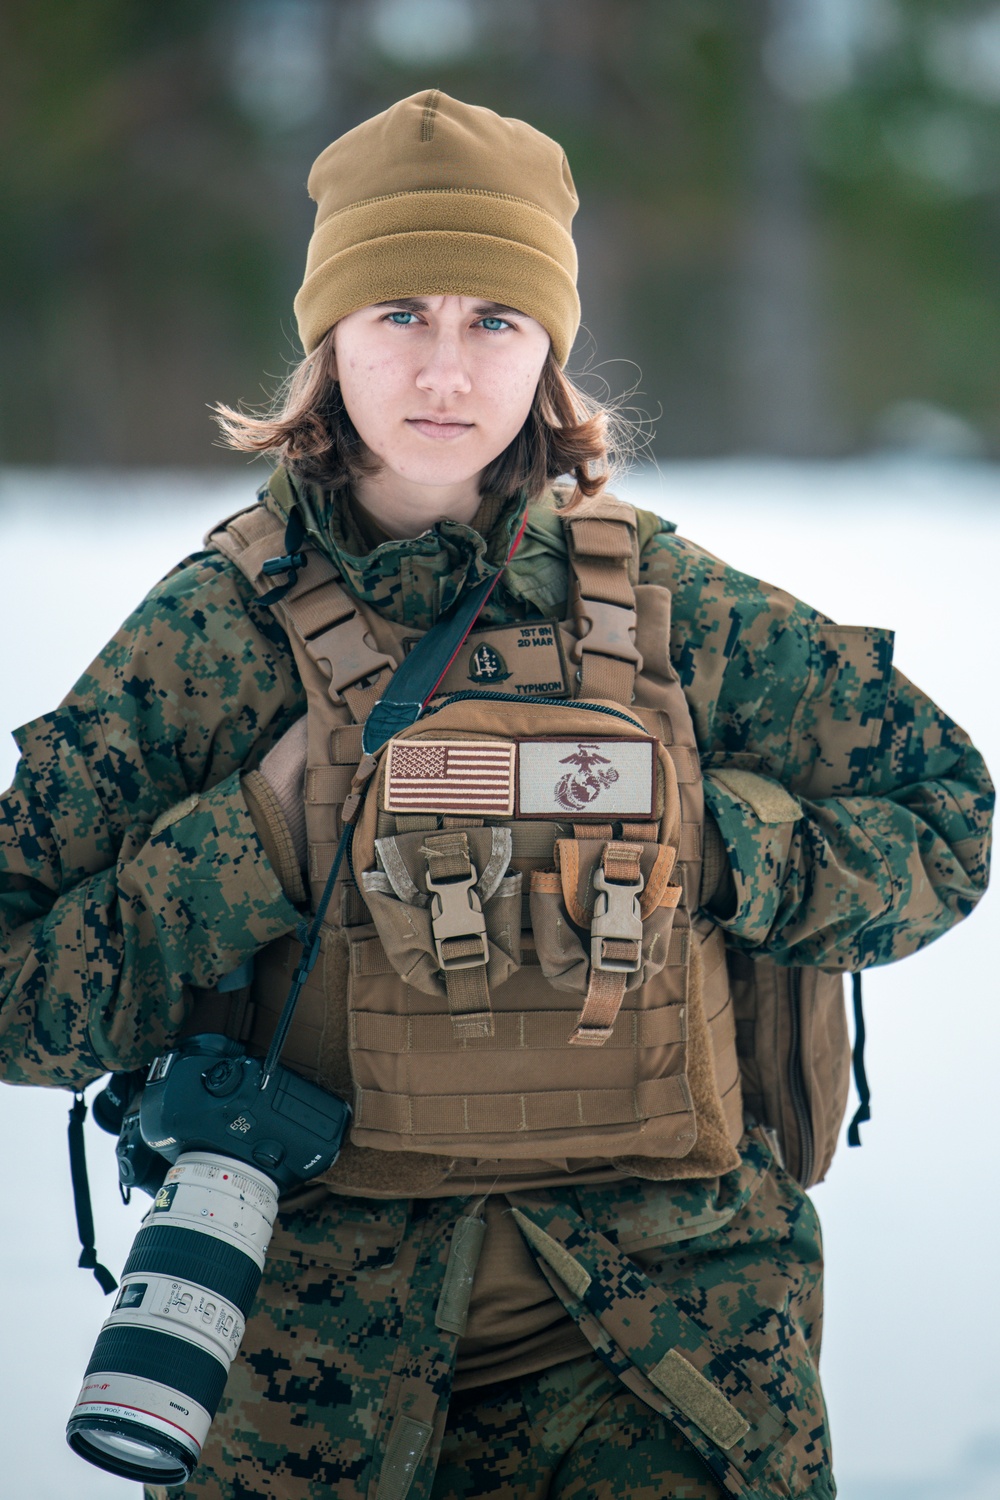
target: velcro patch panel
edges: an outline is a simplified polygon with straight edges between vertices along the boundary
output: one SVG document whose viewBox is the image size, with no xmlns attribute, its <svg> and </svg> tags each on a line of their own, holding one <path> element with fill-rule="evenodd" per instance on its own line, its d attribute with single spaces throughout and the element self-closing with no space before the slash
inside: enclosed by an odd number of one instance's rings
<svg viewBox="0 0 1000 1500">
<path fill-rule="evenodd" d="M 517 813 L 519 817 L 557 818 L 644 819 L 655 816 L 656 770 L 655 741 L 651 738 L 585 740 L 545 738 L 519 741 Z"/>
<path fill-rule="evenodd" d="M 383 803 L 387 813 L 429 813 L 573 820 L 651 819 L 656 817 L 656 741 L 651 737 L 584 739 L 562 737 L 513 741 L 397 739 L 389 744 Z"/>
<path fill-rule="evenodd" d="M 514 742 L 497 740 L 392 740 L 389 745 L 384 798 L 385 811 L 399 813 L 431 812 L 476 815 L 510 816 L 514 806 L 514 767 L 516 748 Z"/>
</svg>

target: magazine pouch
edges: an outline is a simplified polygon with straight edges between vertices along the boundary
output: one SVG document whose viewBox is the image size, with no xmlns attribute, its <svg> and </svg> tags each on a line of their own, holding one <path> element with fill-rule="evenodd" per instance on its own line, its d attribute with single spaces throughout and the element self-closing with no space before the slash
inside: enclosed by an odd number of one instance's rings
<svg viewBox="0 0 1000 1500">
<path fill-rule="evenodd" d="M 454 1000 L 453 1015 L 455 1037 L 492 1034 L 487 993 L 510 977 L 520 964 L 521 873 L 509 873 L 512 839 L 508 828 L 492 827 L 387 834 L 375 840 L 376 866 L 359 873 L 361 889 L 390 966 L 406 983 L 427 994 Z M 459 1003 L 464 990 L 468 1003 Z"/>
</svg>

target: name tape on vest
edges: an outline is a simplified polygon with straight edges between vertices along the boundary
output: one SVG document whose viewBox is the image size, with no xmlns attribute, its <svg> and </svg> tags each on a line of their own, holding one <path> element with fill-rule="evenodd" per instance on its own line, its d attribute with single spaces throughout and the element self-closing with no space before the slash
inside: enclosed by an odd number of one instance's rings
<svg viewBox="0 0 1000 1500">
<path fill-rule="evenodd" d="M 549 738 L 512 740 L 393 740 L 389 744 L 383 803 L 386 812 L 511 816 L 530 818 L 617 819 L 644 820 L 655 816 L 656 790 L 655 742 L 652 738 L 606 739 Z"/>
</svg>

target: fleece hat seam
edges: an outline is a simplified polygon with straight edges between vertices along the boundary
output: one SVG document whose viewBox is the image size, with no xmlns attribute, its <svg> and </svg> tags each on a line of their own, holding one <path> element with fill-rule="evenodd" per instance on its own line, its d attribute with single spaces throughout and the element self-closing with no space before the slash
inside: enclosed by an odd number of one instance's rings
<svg viewBox="0 0 1000 1500">
<path fill-rule="evenodd" d="M 428 195 L 487 198 L 526 207 L 544 215 L 555 223 L 559 224 L 559 218 L 531 199 L 489 189 L 457 187 L 429 187 L 411 189 L 359 199 L 330 212 L 321 222 L 325 222 L 356 209 L 372 205 Z"/>
</svg>

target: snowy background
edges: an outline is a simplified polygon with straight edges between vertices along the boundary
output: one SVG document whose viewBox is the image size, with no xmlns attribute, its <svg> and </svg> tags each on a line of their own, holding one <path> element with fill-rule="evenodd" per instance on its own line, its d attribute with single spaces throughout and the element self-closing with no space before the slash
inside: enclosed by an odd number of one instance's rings
<svg viewBox="0 0 1000 1500">
<path fill-rule="evenodd" d="M 996 1366 L 1000 1303 L 997 1281 L 997 1060 L 1000 1050 L 994 893 L 974 918 L 921 955 L 865 977 L 873 1115 L 860 1152 L 841 1147 L 827 1182 L 814 1191 L 825 1225 L 828 1268 L 824 1371 L 842 1500 L 995 1500 L 1000 1493 L 1000 1434 Z M 677 521 L 680 530 L 740 568 L 780 584 L 840 621 L 894 627 L 897 664 L 970 732 L 994 769 L 1000 764 L 995 612 L 1000 576 L 1000 472 L 986 465 L 876 460 L 836 464 L 720 462 L 669 466 L 637 475 L 625 488 L 630 498 Z M 253 499 L 254 480 L 156 472 L 108 476 L 9 469 L 0 475 L 0 636 L 6 647 L 0 668 L 0 729 L 11 729 L 52 708 L 151 584 L 198 543 L 207 525 Z M 64 1444 L 64 1424 L 108 1304 L 90 1275 L 79 1271 L 65 1137 L 68 1094 L 2 1088 L 0 1130 L 5 1146 L 0 1220 L 2 1492 L 20 1500 L 121 1500 L 139 1490 L 77 1460 Z M 124 1209 L 118 1200 L 112 1142 L 88 1121 L 88 1147 L 99 1256 L 118 1274 L 147 1200 Z M 16 760 L 12 741 L 0 741 L 0 787 L 10 779 Z"/>
</svg>

